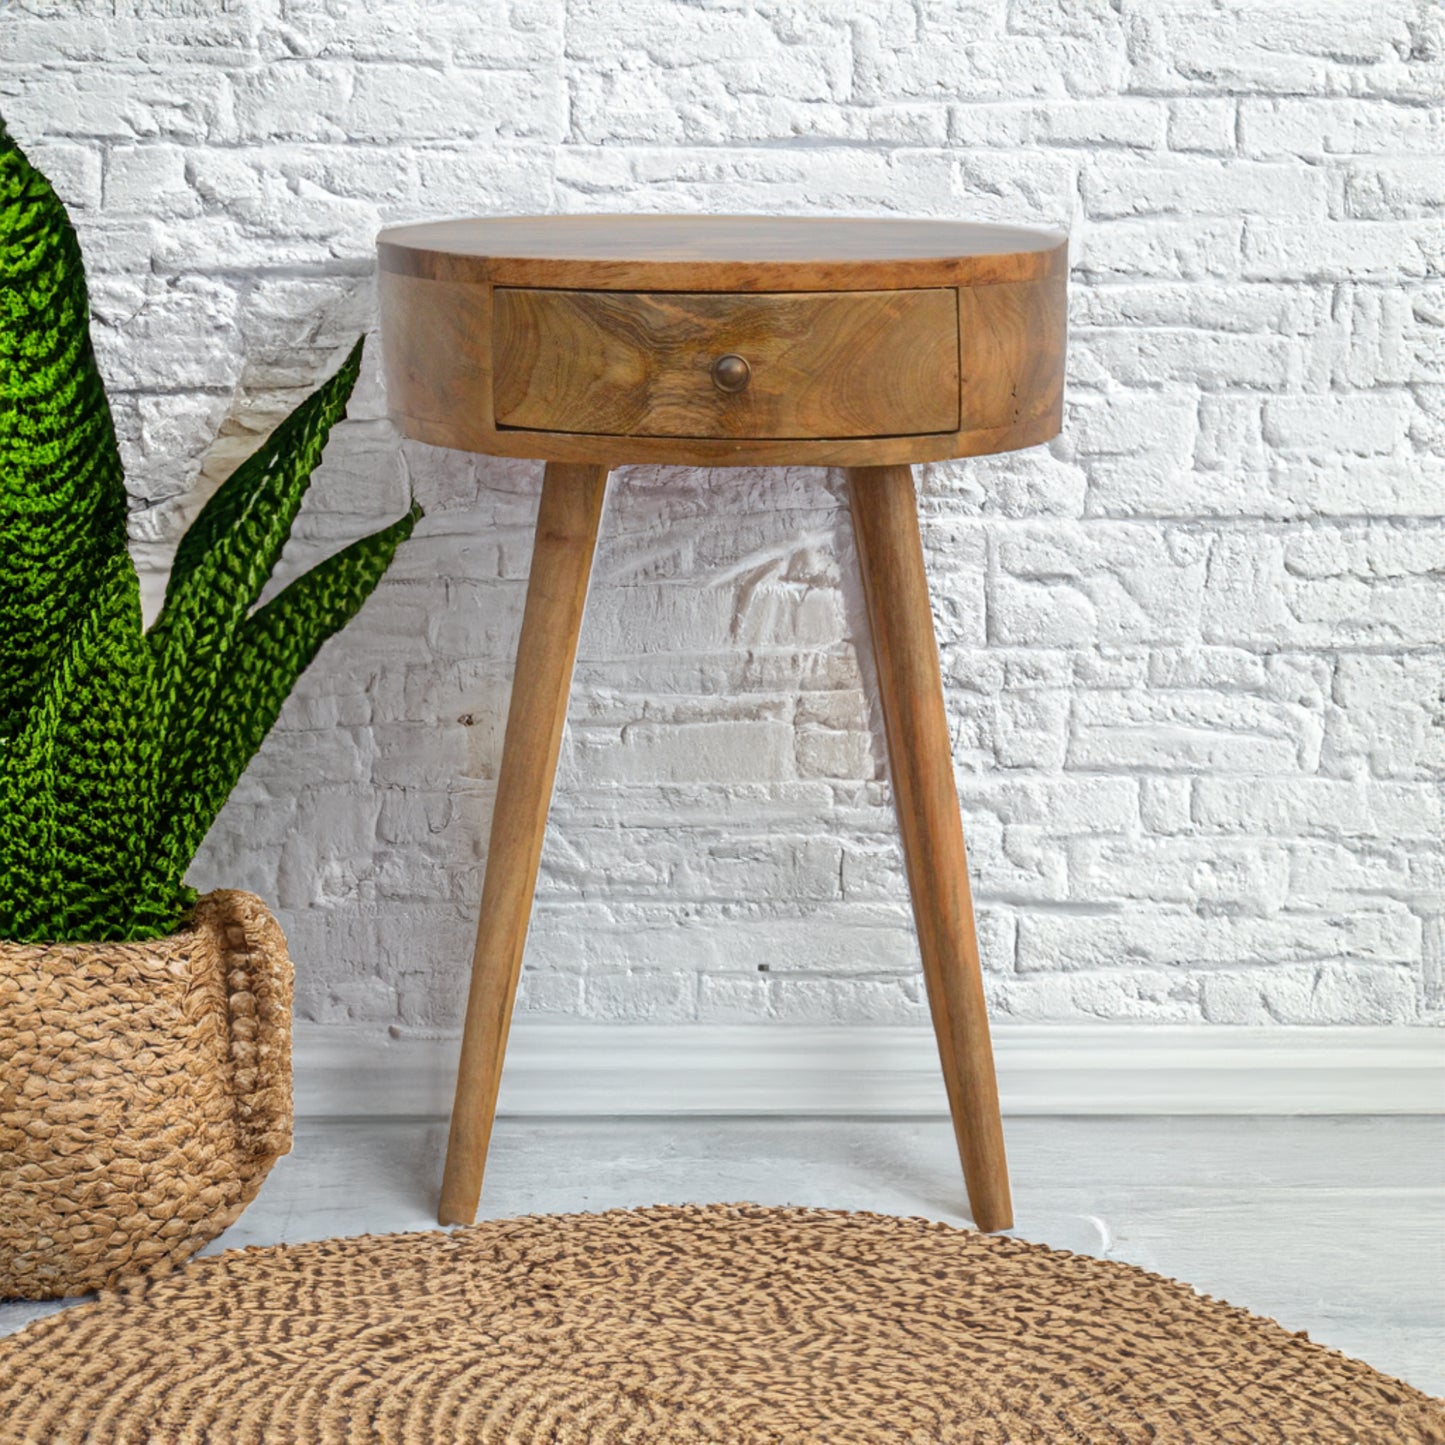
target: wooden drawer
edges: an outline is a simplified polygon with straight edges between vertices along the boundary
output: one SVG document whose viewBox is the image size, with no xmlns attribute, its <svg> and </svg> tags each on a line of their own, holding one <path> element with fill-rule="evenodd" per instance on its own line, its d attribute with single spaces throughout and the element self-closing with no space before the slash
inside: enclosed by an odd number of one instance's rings
<svg viewBox="0 0 1445 1445">
<path fill-rule="evenodd" d="M 497 428 L 614 436 L 777 439 L 858 438 L 956 432 L 960 424 L 958 304 L 954 288 L 761 294 L 645 293 L 500 287 L 493 292 L 493 398 Z M 733 361 L 715 375 L 715 364 L 723 357 L 744 358 L 746 369 Z"/>
</svg>

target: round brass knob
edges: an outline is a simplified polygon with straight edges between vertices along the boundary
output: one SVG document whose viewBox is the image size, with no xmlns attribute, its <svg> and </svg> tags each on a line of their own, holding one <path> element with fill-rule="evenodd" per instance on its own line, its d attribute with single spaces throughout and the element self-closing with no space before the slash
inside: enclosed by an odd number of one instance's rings
<svg viewBox="0 0 1445 1445">
<path fill-rule="evenodd" d="M 751 373 L 750 364 L 740 355 L 729 353 L 717 358 L 711 368 L 711 374 L 714 385 L 721 391 L 735 393 L 743 391 L 749 384 Z"/>
</svg>

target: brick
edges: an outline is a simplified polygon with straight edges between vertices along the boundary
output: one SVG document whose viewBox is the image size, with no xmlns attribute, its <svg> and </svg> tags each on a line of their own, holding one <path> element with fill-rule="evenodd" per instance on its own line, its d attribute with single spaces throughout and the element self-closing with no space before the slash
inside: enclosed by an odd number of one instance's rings
<svg viewBox="0 0 1445 1445">
<path fill-rule="evenodd" d="M 60 199 L 69 211 L 89 211 L 99 209 L 102 201 L 102 155 L 99 147 L 90 145 L 44 142 L 26 145 L 26 151 L 32 163 L 46 175 Z"/>
<path fill-rule="evenodd" d="M 1154 534 L 1150 529 L 1105 523 L 1073 525 L 1069 530 L 1009 529 L 997 542 L 997 572 L 989 592 L 990 641 L 998 643 L 1063 644 L 1090 641 L 1117 643 L 1190 635 L 1196 626 L 1204 576 L 1204 556 L 1186 533 Z"/>
<path fill-rule="evenodd" d="M 91 287 L 93 316 L 92 335 L 107 381 L 125 390 L 230 388 L 237 381 L 236 294 L 232 286 L 191 276 L 171 287 L 157 278 L 147 277 L 138 283 L 104 277 Z"/>
<path fill-rule="evenodd" d="M 1140 781 L 1140 816 L 1144 826 L 1150 833 L 1162 835 L 1187 834 L 1193 830 L 1190 815 L 1191 783 L 1188 778 L 1176 776 L 1143 777 Z"/>
<path fill-rule="evenodd" d="M 1263 438 L 1267 444 L 1284 451 L 1300 451 L 1316 455 L 1347 455 L 1364 456 L 1394 453 L 1403 444 L 1413 408 L 1408 393 L 1384 393 L 1272 398 L 1265 402 L 1263 412 Z"/>
<path fill-rule="evenodd" d="M 112 0 L 76 0 L 64 8 L 54 7 L 48 15 L 9 7 L 0 13 L 4 29 L 6 60 L 12 64 L 56 64 L 60 62 L 102 62 L 137 58 L 135 28 L 119 23 Z"/>
<path fill-rule="evenodd" d="M 1123 69 L 1122 48 L 1103 35 L 1097 43 L 1072 37 L 1012 34 L 1000 36 L 986 25 L 979 6 L 969 5 L 950 15 L 942 10 L 943 24 L 918 27 L 916 37 L 898 44 L 898 30 L 863 23 L 855 34 L 854 91 L 868 97 L 887 96 L 970 102 L 1105 94 L 1119 89 L 1116 82 Z"/>
<path fill-rule="evenodd" d="M 852 902 L 824 911 L 810 909 L 805 917 L 788 919 L 767 916 L 739 921 L 733 959 L 755 961 L 754 968 L 772 984 L 831 976 L 839 980 L 894 979 L 911 986 L 921 981 L 916 952 L 905 945 L 899 948 L 888 926 L 899 920 L 883 906 Z"/>
<path fill-rule="evenodd" d="M 400 133 L 417 140 L 500 139 L 560 139 L 562 119 L 561 89 L 555 73 L 475 69 L 444 69 L 376 62 L 354 66 L 340 61 L 318 60 L 266 65 L 234 76 L 236 131 L 242 139 L 254 141 L 316 141 L 388 144 Z"/>
<path fill-rule="evenodd" d="M 415 179 L 415 214 L 441 215 L 546 213 L 555 209 L 553 175 L 535 148 L 526 142 L 515 144 L 494 143 L 484 148 L 428 147 L 411 155 L 408 168 Z"/>
<path fill-rule="evenodd" d="M 433 1028 L 454 1018 L 465 1002 L 466 974 L 475 928 L 472 910 L 450 905 L 331 904 L 323 906 L 277 910 L 297 969 L 297 1017 L 318 1021 L 344 1021 L 351 1018 Z M 338 1002 L 344 989 L 369 976 L 390 1012 L 351 1012 Z M 396 960 L 388 980 L 377 977 L 377 959 Z"/>
<path fill-rule="evenodd" d="M 1390 76 L 1397 57 L 1411 48 L 1412 38 L 1403 7 L 1384 5 L 1362 8 L 1346 0 L 1320 0 L 1307 7 L 1247 7 L 1204 11 L 1192 0 L 1130 0 L 1124 10 L 1133 85 L 1137 88 L 1207 92 L 1213 90 L 1288 94 L 1323 92 L 1342 87 L 1353 74 L 1369 74 L 1373 66 Z"/>
<path fill-rule="evenodd" d="M 1081 456 L 1092 459 L 1122 457 L 1141 459 L 1165 469 L 1187 466 L 1192 461 L 1198 416 L 1198 404 L 1192 395 L 1161 396 L 1157 393 L 1138 392 L 1103 396 L 1082 394 L 1074 399 L 1067 416 L 1065 445 L 1072 447 Z"/>
<path fill-rule="evenodd" d="M 1165 143 L 1166 117 L 1158 102 L 1151 98 L 1120 98 L 1054 103 L 1037 108 L 1037 117 L 1029 140 L 1036 144 L 1094 149 L 1115 147 L 1132 150 L 1157 150 Z"/>
<path fill-rule="evenodd" d="M 1288 515 L 1315 515 L 1357 519 L 1383 515 L 1405 518 L 1438 519 L 1441 512 L 1440 497 L 1445 487 L 1445 468 L 1435 456 L 1407 455 L 1388 458 L 1349 458 L 1342 464 L 1323 468 L 1304 461 L 1293 466 L 1283 462 L 1273 469 L 1276 494 L 1299 499 Z"/>
<path fill-rule="evenodd" d="M 841 979 L 797 977 L 769 979 L 769 1017 L 776 1020 L 817 1023 L 852 1022 L 863 1019 L 884 1024 L 926 1024 L 930 1019 L 920 980 Z"/>
<path fill-rule="evenodd" d="M 679 860 L 670 881 L 685 896 L 729 899 L 740 897 L 783 897 L 796 900 L 831 900 L 840 896 L 840 855 L 837 843 L 827 838 L 778 839 L 772 837 L 730 838 L 713 841 L 702 854 L 691 850 Z"/>
<path fill-rule="evenodd" d="M 1317 342 L 1329 323 L 1331 308 L 1310 292 L 1297 287 L 1254 283 L 1154 281 L 1074 288 L 1071 303 L 1071 324 L 1076 327 L 1127 329 L 1172 327 L 1238 333 L 1270 332 L 1281 335 L 1307 335 Z"/>
<path fill-rule="evenodd" d="M 149 504 L 131 515 L 132 543 L 166 542 L 165 567 L 176 536 L 165 526 L 164 504 L 186 498 L 197 483 L 202 464 L 229 409 L 230 396 L 211 393 L 175 393 L 162 396 L 120 393 L 112 388 L 111 403 L 128 484 L 133 494 L 140 494 Z"/>
<path fill-rule="evenodd" d="M 1254 971 L 1224 971 L 1202 979 L 1201 1010 L 1207 1022 L 1242 1025 L 1322 1025 L 1359 1022 L 1382 1023 L 1416 1019 L 1415 986 L 1411 971 L 1403 967 L 1363 969 L 1350 958 L 1319 964 L 1299 964 L 1261 974 Z"/>
<path fill-rule="evenodd" d="M 1301 349 L 1290 337 L 1159 328 L 1151 331 L 1080 331 L 1073 342 L 1078 367 L 1094 369 L 1101 379 L 1129 385 L 1155 386 L 1167 383 L 1194 383 L 1206 390 L 1246 387 L 1275 391 L 1292 383 L 1301 368 Z"/>
<path fill-rule="evenodd" d="M 1077 653 L 1070 659 L 1072 679 L 1077 687 L 1087 689 L 1117 690 L 1144 686 L 1149 655 L 1145 648 L 1136 644 L 1123 646 L 1109 646 Z"/>
<path fill-rule="evenodd" d="M 107 158 L 105 178 L 107 208 L 110 212 L 173 217 L 197 216 L 202 208 L 201 199 L 187 181 L 185 148 L 176 145 L 152 143 L 144 145 L 112 147 Z"/>
<path fill-rule="evenodd" d="M 1243 222 L 1229 217 L 1162 221 L 1152 217 L 1145 221 L 1119 220 L 1089 226 L 1071 245 L 1071 257 L 1076 271 L 1088 281 L 1138 281 L 1141 277 L 1192 281 L 1213 277 L 1232 277 L 1239 274 Z"/>
<path fill-rule="evenodd" d="M 1204 776 L 1196 779 L 1192 811 L 1197 824 L 1206 831 L 1257 833 L 1275 836 L 1433 838 L 1439 831 L 1439 799 L 1433 789 L 1415 784 L 1342 780 L 1314 777 L 1242 779 Z"/>
<path fill-rule="evenodd" d="M 1189 904 L 1205 912 L 1228 909 L 1237 916 L 1248 914 L 1270 916 L 1278 913 L 1291 897 L 1290 857 L 1283 847 L 1253 840 L 1228 843 L 1213 839 L 1122 839 L 1102 838 L 1072 839 L 1069 849 L 1070 894 L 1082 903 L 1099 904 L 1114 901 Z"/>
<path fill-rule="evenodd" d="M 1097 155 L 1084 167 L 1082 191 L 1089 215 L 1104 219 L 1159 215 L 1208 216 L 1305 216 L 1326 213 L 1327 181 L 1317 169 L 1300 164 L 1274 164 L 1207 158 L 1125 159 Z"/>
<path fill-rule="evenodd" d="M 999 700 L 988 739 L 994 762 L 1002 768 L 1033 768 L 1052 770 L 1062 766 L 1066 753 L 1070 702 L 1067 692 L 1060 690 L 1047 692 L 1037 691 L 1007 695 Z"/>
<path fill-rule="evenodd" d="M 1141 448 L 1141 455 L 1111 457 L 1092 463 L 1086 515 L 1092 518 L 1129 519 L 1198 519 L 1202 517 L 1285 517 L 1318 510 L 1319 478 L 1303 476 L 1296 492 L 1284 486 L 1274 470 L 1264 466 L 1259 433 L 1258 405 L 1238 398 L 1219 398 L 1201 396 L 1198 409 L 1201 425 L 1199 448 L 1193 466 L 1163 465 Z M 1221 445 L 1236 446 L 1248 456 L 1237 470 L 1211 465 Z M 1229 403 L 1229 418 L 1240 428 L 1223 438 L 1216 400 Z"/>
<path fill-rule="evenodd" d="M 618 209 L 764 213 L 826 204 L 841 212 L 872 214 L 906 211 L 918 215 L 957 216 L 960 203 L 954 182 L 955 159 L 947 150 L 871 149 L 862 146 L 742 147 L 736 148 L 655 146 L 623 147 L 566 145 L 555 154 L 555 171 L 563 210 Z"/>
<path fill-rule="evenodd" d="M 920 477 L 920 487 L 930 495 L 958 499 L 965 513 L 1034 518 L 1045 515 L 1076 517 L 1082 515 L 1088 479 L 1083 468 L 1058 454 L 1039 447 L 1023 451 L 935 464 L 914 470 Z"/>
<path fill-rule="evenodd" d="M 873 735 L 869 731 L 801 727 L 794 733 L 795 765 L 799 778 L 836 778 L 853 779 L 871 772 L 875 755 Z"/>
<path fill-rule="evenodd" d="M 1021 969 L 1067 971 L 1101 968 L 1155 967 L 1198 968 L 1206 973 L 1218 967 L 1262 965 L 1261 974 L 1268 977 L 1270 966 L 1331 961 L 1339 965 L 1406 964 L 1419 959 L 1420 921 L 1401 906 L 1388 906 L 1377 911 L 1337 914 L 1294 912 L 1258 917 L 1229 914 L 1206 915 L 1186 908 L 1112 911 L 1033 913 L 1021 917 L 1019 941 Z"/>
<path fill-rule="evenodd" d="M 1015 153 L 968 149 L 957 157 L 952 189 L 972 215 L 985 219 L 1012 217 L 1015 223 L 1065 228 L 1070 218 L 1077 190 L 1076 165 L 1071 157 L 1042 151 L 1022 157 Z"/>
<path fill-rule="evenodd" d="M 1436 107 L 1393 104 L 1387 101 L 1331 96 L 1269 99 L 1243 98 L 1239 103 L 1239 127 L 1242 151 L 1259 156 L 1296 155 L 1308 158 L 1341 155 L 1405 154 L 1427 157 L 1437 154 L 1445 140 L 1445 117 Z"/>
<path fill-rule="evenodd" d="M 1021 978 L 987 981 L 986 994 L 991 1016 L 1017 1022 L 1073 1022 L 1090 1019 L 1117 1021 L 1126 1019 L 1155 1023 L 1199 1021 L 1199 981 L 1176 971 L 1136 967 L 1127 973 L 1097 971 L 1065 975 L 1036 974 Z"/>
<path fill-rule="evenodd" d="M 584 645 L 586 656 L 617 658 L 660 652 L 702 651 L 728 644 L 738 595 L 722 587 L 701 589 L 665 584 L 621 588 L 608 609 L 598 605 L 589 616 Z"/>
<path fill-rule="evenodd" d="M 650 15 L 620 16 L 614 7 L 591 3 L 570 8 L 567 30 L 574 138 L 600 144 L 621 140 L 712 143 L 803 138 L 918 145 L 940 144 L 946 136 L 946 113 L 942 106 L 888 99 L 862 107 L 848 102 L 859 99 L 854 81 L 857 56 L 844 26 L 808 26 L 785 12 L 686 9 L 660 30 Z"/>
<path fill-rule="evenodd" d="M 1394 898 L 1423 913 L 1431 910 L 1445 889 L 1445 853 L 1440 844 L 1399 844 L 1372 839 L 1337 842 L 1301 841 L 1291 843 L 1289 887 L 1296 896 L 1302 893 L 1321 899 L 1338 899 L 1341 907 L 1358 907 L 1362 897 L 1377 900 Z"/>
<path fill-rule="evenodd" d="M 1353 162 L 1345 172 L 1340 214 L 1347 219 L 1381 220 L 1436 216 L 1445 204 L 1445 178 L 1441 174 L 1441 167 L 1430 158 L 1421 156 L 1397 157 Z"/>
<path fill-rule="evenodd" d="M 755 974 L 736 975 L 710 974 L 699 979 L 698 1016 L 711 1022 L 763 1022 L 768 1018 L 769 998 L 768 980 L 763 976 Z"/>
<path fill-rule="evenodd" d="M 1235 151 L 1238 125 L 1238 103 L 1232 98 L 1176 98 L 1168 102 L 1167 146 L 1173 152 L 1223 155 Z"/>
<path fill-rule="evenodd" d="M 1203 615 L 1203 633 L 1208 640 L 1245 639 L 1320 646 L 1328 638 L 1338 645 L 1435 645 L 1440 638 L 1442 621 L 1438 587 L 1430 578 L 1440 543 L 1437 533 L 1403 531 L 1400 557 L 1380 566 L 1381 548 L 1391 545 L 1371 531 L 1337 535 L 1326 533 L 1271 539 L 1268 547 L 1249 547 L 1239 537 L 1221 536 L 1213 548 Z"/>
<path fill-rule="evenodd" d="M 326 0 L 287 0 L 281 18 L 263 18 L 257 42 L 265 58 L 280 60 L 296 57 L 368 61 L 404 60 L 511 68 L 557 64 L 561 53 L 562 0 L 528 0 L 521 4 L 476 7 L 457 0 L 430 0 L 424 5 L 340 11 Z"/>
<path fill-rule="evenodd" d="M 1342 221 L 1319 224 L 1263 224 L 1246 220 L 1242 247 L 1243 273 L 1246 278 L 1273 281 L 1334 281 L 1365 280 L 1394 282 L 1400 277 L 1423 277 L 1437 272 L 1445 255 L 1445 242 L 1438 227 L 1427 221 Z"/>
<path fill-rule="evenodd" d="M 637 972 L 621 976 L 588 977 L 583 982 L 583 1006 L 587 1015 L 600 1021 L 619 1022 L 675 1022 L 694 1017 L 696 1013 L 697 982 L 695 978 L 670 972 Z"/>
<path fill-rule="evenodd" d="M 1149 655 L 1148 682 L 1154 688 L 1206 688 L 1222 692 L 1266 692 L 1268 687 L 1267 659 L 1243 648 L 1211 647 L 1202 648 L 1183 647 L 1154 651 Z"/>
<path fill-rule="evenodd" d="M 990 102 L 951 106 L 948 121 L 948 137 L 954 144 L 989 146 L 1053 146 L 1091 150 L 1104 147 L 1132 150 L 1156 150 L 1164 144 L 1166 116 L 1161 104 L 1150 97 L 1077 100 L 1062 100 L 1026 103 Z"/>
<path fill-rule="evenodd" d="M 1367 284 L 1339 288 L 1332 311 L 1333 335 L 1322 327 L 1326 365 L 1319 374 L 1318 384 L 1357 388 L 1412 382 L 1445 368 L 1445 361 L 1434 360 L 1434 328 L 1419 307 L 1424 296 L 1413 296 L 1402 289 L 1383 291 Z"/>
<path fill-rule="evenodd" d="M 536 1017 L 556 1016 L 560 1018 L 575 1017 L 585 1010 L 584 980 L 579 976 L 543 972 L 537 969 L 524 967 L 520 977 L 515 1007 L 518 1013 Z"/>
<path fill-rule="evenodd" d="M 25 117 L 18 135 L 23 142 L 28 136 L 79 138 L 125 142 L 151 138 L 198 142 L 226 140 L 235 135 L 231 80 L 223 69 L 197 65 L 168 65 L 161 69 L 140 68 L 117 73 L 105 65 L 61 66 L 9 65 L 0 84 L 6 114 Z"/>
<path fill-rule="evenodd" d="M 630 725 L 619 736 L 579 737 L 574 738 L 576 773 L 595 782 L 667 782 L 701 780 L 743 781 L 792 778 L 796 770 L 792 729 L 786 722 L 740 722 L 696 723 L 681 727 L 642 723 Z"/>
<path fill-rule="evenodd" d="M 1076 698 L 1067 761 L 1069 768 L 1112 771 L 1141 770 L 1190 773 L 1198 771 L 1269 775 L 1309 769 L 1319 755 L 1322 721 L 1308 709 L 1245 696 L 1227 698 L 1209 690 L 1182 690 L 1163 693 L 1086 693 Z"/>
<path fill-rule="evenodd" d="M 1138 789 L 1136 780 L 1125 777 L 1036 776 L 1019 779 L 1001 773 L 986 777 L 964 776 L 957 779 L 961 802 L 966 813 L 989 813 L 1008 824 L 1037 824 L 1062 837 L 1101 830 L 1123 831 L 1133 826 L 1138 816 Z"/>
<path fill-rule="evenodd" d="M 1445 777 L 1445 695 L 1433 659 L 1427 655 L 1398 656 L 1358 654 L 1341 656 L 1336 663 L 1331 690 L 1332 710 L 1327 718 L 1324 757 L 1328 770 L 1346 777 L 1355 771 L 1358 759 L 1364 761 L 1371 775 L 1384 778 Z"/>
</svg>

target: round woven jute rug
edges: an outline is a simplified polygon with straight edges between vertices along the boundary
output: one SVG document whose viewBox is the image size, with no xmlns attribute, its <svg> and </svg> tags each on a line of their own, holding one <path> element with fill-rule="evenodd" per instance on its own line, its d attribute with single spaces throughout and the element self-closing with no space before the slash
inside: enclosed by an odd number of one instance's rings
<svg viewBox="0 0 1445 1445">
<path fill-rule="evenodd" d="M 5 1442 L 272 1445 L 288 1442 L 402 1442 L 413 1445 L 963 1445 L 1081 1442 L 1267 1442 L 1402 1445 L 1445 1441 L 1445 1403 L 1265 1320 L 1134 1267 L 916 1219 L 816 1210 L 717 1205 L 509 1219 L 460 1230 L 236 1250 L 131 1284 L 33 1325 L 0 1345 L 0 1436 Z"/>
</svg>

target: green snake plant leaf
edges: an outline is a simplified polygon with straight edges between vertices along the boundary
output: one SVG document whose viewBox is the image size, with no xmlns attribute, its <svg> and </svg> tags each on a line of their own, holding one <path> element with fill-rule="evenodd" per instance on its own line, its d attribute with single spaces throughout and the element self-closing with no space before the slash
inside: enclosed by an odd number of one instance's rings
<svg viewBox="0 0 1445 1445">
<path fill-rule="evenodd" d="M 90 344 L 88 303 L 81 254 L 64 208 L 0 123 L 0 938 L 22 941 L 114 941 L 162 936 L 178 927 L 196 895 L 182 881 L 195 850 L 315 651 L 361 607 L 417 519 L 414 513 L 329 559 L 257 610 L 334 423 L 342 415 L 359 370 L 360 341 L 335 376 L 304 402 L 213 496 L 181 543 L 159 620 L 143 632 L 137 575 L 126 548 L 126 498 L 112 420 Z"/>
<path fill-rule="evenodd" d="M 255 452 L 240 465 L 207 502 L 180 542 L 171 572 L 162 612 L 150 634 L 155 644 L 166 645 L 177 630 L 189 635 L 208 626 L 234 631 L 255 604 L 279 558 L 334 423 L 342 416 L 358 375 L 364 338 L 358 340 L 337 372 L 290 414 Z"/>
<path fill-rule="evenodd" d="M 270 438 L 223 483 L 192 524 L 178 550 L 161 612 L 148 635 L 156 659 L 158 695 L 165 740 L 162 795 L 172 799 L 203 784 L 191 774 L 191 763 L 210 720 L 212 701 L 227 675 L 238 665 L 237 645 L 248 618 L 280 556 L 334 423 L 341 417 L 358 374 L 363 341 L 357 341 L 340 369 L 280 424 Z"/>
<path fill-rule="evenodd" d="M 79 244 L 67 213 L 47 180 L 30 163 L 0 119 L 0 560 L 0 741 L 16 732 L 42 676 L 89 600 L 95 574 L 125 549 L 127 504 L 112 418 L 90 344 L 88 295 Z"/>
<path fill-rule="evenodd" d="M 123 551 L 106 559 L 91 582 L 89 608 L 72 627 L 38 688 L 20 728 L 0 758 L 0 937 L 23 941 L 82 938 L 100 941 L 158 936 L 174 929 L 193 895 L 177 885 L 158 895 L 138 885 L 144 877 L 157 813 L 155 735 L 148 726 L 153 696 L 153 661 L 142 632 L 138 580 L 129 556 Z"/>
<path fill-rule="evenodd" d="M 245 621 L 223 681 L 185 759 L 183 773 L 190 785 L 172 795 L 162 823 L 160 840 L 154 856 L 170 876 L 180 877 L 211 825 L 219 809 L 275 721 L 293 685 L 325 641 L 352 618 L 376 586 L 401 542 L 409 537 L 422 511 L 415 505 L 408 514 L 391 525 L 353 543 L 305 573 Z"/>
</svg>

